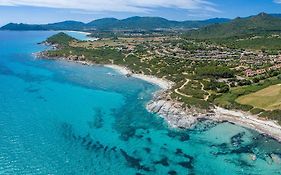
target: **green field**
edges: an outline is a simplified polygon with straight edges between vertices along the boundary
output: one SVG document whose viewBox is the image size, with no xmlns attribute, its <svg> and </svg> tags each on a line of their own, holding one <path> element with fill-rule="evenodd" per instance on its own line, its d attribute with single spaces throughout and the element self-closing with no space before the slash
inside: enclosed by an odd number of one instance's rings
<svg viewBox="0 0 281 175">
<path fill-rule="evenodd" d="M 277 85 L 273 85 L 266 88 L 250 94 L 239 97 L 236 101 L 241 104 L 244 104 L 254 106 L 255 108 L 259 108 L 267 110 L 270 110 L 281 109 L 281 85 L 279 84 Z"/>
</svg>

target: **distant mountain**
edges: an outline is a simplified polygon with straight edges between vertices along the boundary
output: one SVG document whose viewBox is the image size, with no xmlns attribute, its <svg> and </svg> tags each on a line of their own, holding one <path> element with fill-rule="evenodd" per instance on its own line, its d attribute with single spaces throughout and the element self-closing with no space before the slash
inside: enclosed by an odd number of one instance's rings
<svg viewBox="0 0 281 175">
<path fill-rule="evenodd" d="M 119 20 L 113 18 L 111 19 L 104 19 L 93 21 L 88 24 L 88 26 L 98 28 L 96 29 L 105 30 L 116 30 L 120 29 L 127 30 L 148 30 L 164 28 L 176 28 L 185 27 L 184 23 L 183 22 L 171 21 L 163 18 L 157 17 L 130 17 L 130 18 Z"/>
<path fill-rule="evenodd" d="M 20 30 L 18 31 L 25 30 L 71 30 L 81 30 L 84 28 L 85 24 L 81 22 L 75 21 L 65 21 L 63 22 L 56 23 L 43 25 L 34 24 L 36 25 L 29 24 L 25 24 L 19 23 L 21 24 L 14 23 L 10 23 L 0 28 L 2 30 Z"/>
<path fill-rule="evenodd" d="M 56 23 L 45 25 L 46 29 L 57 30 L 67 30 L 71 28 L 73 29 L 71 30 L 79 30 L 84 28 L 85 24 L 85 23 L 77 21 L 66 21 L 62 22 Z"/>
<path fill-rule="evenodd" d="M 190 31 L 187 35 L 190 37 L 197 38 L 224 38 L 228 37 L 239 36 L 255 34 L 264 34 L 277 33 L 281 33 L 281 18 L 277 17 L 277 15 L 270 15 L 265 13 L 261 13 L 257 15 L 245 18 L 237 18 L 228 22 L 223 23 L 219 24 L 215 24 L 204 27 L 197 30 Z"/>
<path fill-rule="evenodd" d="M 32 25 L 20 23 L 21 24 L 12 23 L 10 23 L 0 28 L 2 30 L 20 30 L 18 31 L 25 30 L 47 30 L 41 25 Z"/>
<path fill-rule="evenodd" d="M 281 18 L 281 14 L 270 14 L 271 16 Z"/>
<path fill-rule="evenodd" d="M 217 18 L 199 21 L 181 21 L 183 22 L 168 20 L 164 18 L 156 17 L 135 17 L 131 17 L 126 19 L 120 20 L 113 18 L 105 18 L 92 21 L 88 23 L 84 23 L 76 21 L 66 21 L 57 23 L 41 25 L 19 24 L 14 23 L 10 23 L 0 28 L 0 30 L 145 30 L 166 29 L 187 29 L 198 28 L 206 26 L 211 24 L 222 23 L 229 21 L 229 19 L 221 18 Z"/>
<path fill-rule="evenodd" d="M 105 28 L 109 28 L 110 25 L 111 27 L 115 25 L 119 22 L 119 20 L 115 18 L 104 18 L 102 19 L 95 20 L 91 22 L 90 22 L 87 24 L 86 24 L 89 28 L 100 29 Z"/>
<path fill-rule="evenodd" d="M 207 26 L 213 24 L 219 24 L 224 23 L 230 21 L 230 19 L 224 18 L 213 18 L 209 19 L 200 21 L 184 21 L 182 22 L 185 27 L 192 28 L 199 28 Z"/>
</svg>

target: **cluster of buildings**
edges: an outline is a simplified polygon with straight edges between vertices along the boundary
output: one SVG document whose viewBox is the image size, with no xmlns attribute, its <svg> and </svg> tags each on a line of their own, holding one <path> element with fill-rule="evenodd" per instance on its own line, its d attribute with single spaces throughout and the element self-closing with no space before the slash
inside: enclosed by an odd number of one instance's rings
<svg viewBox="0 0 281 175">
<path fill-rule="evenodd" d="M 268 71 L 274 70 L 281 69 L 281 64 L 277 64 L 268 68 L 260 69 L 256 70 L 248 69 L 244 71 L 246 72 L 244 72 L 247 77 L 252 77 L 254 76 L 263 74 L 267 72 Z"/>
</svg>

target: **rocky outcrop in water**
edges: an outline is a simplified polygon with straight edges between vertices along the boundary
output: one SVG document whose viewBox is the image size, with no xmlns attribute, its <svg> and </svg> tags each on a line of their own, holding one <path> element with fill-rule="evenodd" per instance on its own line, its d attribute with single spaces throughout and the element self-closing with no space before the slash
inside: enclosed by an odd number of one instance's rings
<svg viewBox="0 0 281 175">
<path fill-rule="evenodd" d="M 182 103 L 171 100 L 166 92 L 157 92 L 159 93 L 155 94 L 154 99 L 150 102 L 147 104 L 147 108 L 150 112 L 159 114 L 159 115 L 167 121 L 169 125 L 170 126 L 174 128 L 183 128 L 181 129 L 192 128 L 197 123 L 199 118 L 204 118 L 204 115 L 199 113 L 195 110 L 189 109 L 184 108 Z"/>
</svg>

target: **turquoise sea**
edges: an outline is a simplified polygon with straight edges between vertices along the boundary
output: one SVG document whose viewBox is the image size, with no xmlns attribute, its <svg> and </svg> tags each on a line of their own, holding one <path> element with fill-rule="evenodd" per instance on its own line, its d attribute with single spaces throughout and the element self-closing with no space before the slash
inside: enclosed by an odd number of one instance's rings
<svg viewBox="0 0 281 175">
<path fill-rule="evenodd" d="M 56 32 L 20 32 L 0 31 L 0 38 L 0 175 L 44 175 L 48 174 L 61 175 L 182 175 L 270 175 L 281 175 L 281 144 L 272 139 L 253 131 L 227 122 L 217 123 L 210 121 L 201 121 L 193 130 L 170 130 L 161 118 L 146 111 L 145 105 L 152 97 L 152 93 L 158 90 L 157 87 L 141 80 L 126 77 L 108 68 L 95 66 L 91 67 L 62 61 L 40 60 L 34 58 L 33 53 L 48 48 L 37 44 Z M 84 38 L 86 36 L 74 34 L 78 37 Z"/>
</svg>

